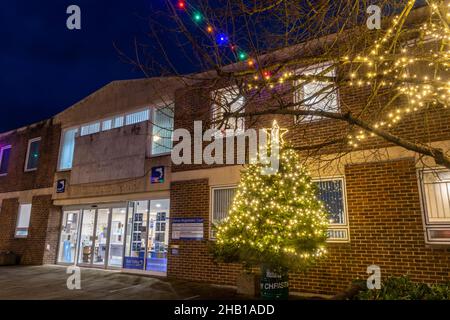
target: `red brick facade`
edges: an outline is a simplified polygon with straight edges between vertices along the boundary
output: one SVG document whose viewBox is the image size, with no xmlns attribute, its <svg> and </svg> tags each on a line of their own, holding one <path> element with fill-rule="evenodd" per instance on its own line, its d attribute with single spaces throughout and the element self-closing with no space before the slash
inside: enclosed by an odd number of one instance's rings
<svg viewBox="0 0 450 320">
<path fill-rule="evenodd" d="M 15 131 L 0 137 L 0 146 L 11 145 L 12 147 L 9 163 L 8 174 L 0 177 L 0 193 L 46 188 L 53 186 L 53 179 L 56 168 L 60 139 L 60 127 L 52 124 L 52 120 L 47 120 L 26 128 Z M 28 140 L 41 137 L 40 152 L 38 167 L 36 171 L 26 172 L 24 170 L 26 159 L 28 144 Z"/>
<path fill-rule="evenodd" d="M 21 264 L 33 264 L 54 263 L 60 226 L 60 209 L 53 206 L 51 192 L 47 190 L 52 187 L 57 163 L 60 138 L 60 127 L 53 124 L 51 119 L 15 131 L 4 135 L 0 137 L 0 145 L 11 145 L 11 154 L 9 162 L 7 175 L 0 178 L 0 251 L 10 251 L 19 256 Z M 15 238 L 15 232 L 19 208 L 19 197 L 25 197 L 32 206 L 30 220 L 29 230 L 27 238 Z M 29 172 L 24 171 L 29 140 L 40 137 L 39 160 L 37 170 Z"/>
<path fill-rule="evenodd" d="M 413 280 L 428 282 L 442 282 L 450 280 L 450 248 L 426 246 L 424 235 L 416 169 L 413 158 L 400 160 L 359 164 L 347 166 L 345 171 L 350 237 L 350 243 L 329 243 L 327 257 L 304 274 L 291 274 L 291 288 L 298 291 L 328 294 L 338 292 L 348 287 L 355 278 L 367 279 L 366 268 L 373 264 L 380 266 L 383 277 L 408 274 Z M 169 266 L 168 275 L 173 277 L 233 285 L 241 269 L 238 265 L 215 264 L 208 252 L 209 241 L 172 241 L 171 244 L 179 245 L 179 252 L 177 256 L 169 255 Z M 172 182 L 171 201 L 171 217 L 201 217 L 205 219 L 204 237 L 208 239 L 210 192 L 207 180 Z"/>
<path fill-rule="evenodd" d="M 32 265 L 48 263 L 54 263 L 59 231 L 60 221 L 59 209 L 53 206 L 51 196 L 37 196 L 33 197 L 31 215 L 29 229 L 27 238 L 15 238 L 15 230 L 17 222 L 19 203 L 17 198 L 7 199 L 3 201 L 2 208 L 0 215 L 0 251 L 11 251 L 20 257 L 20 264 Z"/>
</svg>

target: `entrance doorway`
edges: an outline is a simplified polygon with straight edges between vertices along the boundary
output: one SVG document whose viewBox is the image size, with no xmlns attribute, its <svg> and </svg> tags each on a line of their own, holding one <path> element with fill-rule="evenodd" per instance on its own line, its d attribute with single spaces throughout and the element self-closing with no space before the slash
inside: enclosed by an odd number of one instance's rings
<svg viewBox="0 0 450 320">
<path fill-rule="evenodd" d="M 63 218 L 58 257 L 58 263 L 69 264 L 76 264 L 81 266 L 105 268 L 130 269 L 165 274 L 167 270 L 167 258 L 169 235 L 168 224 L 170 205 L 170 199 L 153 200 L 137 201 L 119 204 L 85 208 L 67 208 L 63 210 Z"/>
<path fill-rule="evenodd" d="M 126 206 L 112 207 L 108 207 L 72 210 L 64 210 L 63 221 L 60 243 L 58 258 L 59 263 L 76 263 L 80 266 L 122 268 L 125 233 L 126 211 Z"/>
</svg>

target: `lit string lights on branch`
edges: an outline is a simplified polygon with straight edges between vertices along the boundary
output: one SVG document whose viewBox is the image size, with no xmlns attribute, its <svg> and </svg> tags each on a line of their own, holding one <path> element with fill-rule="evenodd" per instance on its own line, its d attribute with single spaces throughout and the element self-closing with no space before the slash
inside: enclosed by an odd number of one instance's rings
<svg viewBox="0 0 450 320">
<path fill-rule="evenodd" d="M 450 81 L 449 77 L 450 57 L 450 30 L 445 20 L 450 18 L 450 3 L 447 7 L 446 15 L 442 16 L 436 3 L 431 3 L 431 15 L 428 21 L 419 27 L 419 37 L 410 41 L 400 42 L 397 38 L 406 15 L 397 16 L 392 20 L 392 25 L 381 39 L 376 40 L 373 47 L 368 55 L 354 58 L 344 57 L 344 61 L 351 62 L 357 65 L 358 69 L 350 74 L 350 86 L 357 86 L 370 85 L 374 87 L 393 87 L 399 96 L 407 97 L 407 106 L 395 107 L 387 113 L 384 119 L 373 124 L 375 129 L 392 127 L 406 115 L 423 109 L 429 106 L 441 105 L 446 109 L 450 102 Z M 361 130 L 356 134 L 348 136 L 348 145 L 358 147 L 358 143 L 375 134 Z M 407 7 L 413 8 L 415 0 L 407 3 Z M 365 74 L 358 70 L 360 66 L 367 70 Z"/>
<path fill-rule="evenodd" d="M 210 23 L 208 21 L 207 17 L 199 10 L 194 7 L 183 0 L 178 0 L 176 6 L 179 10 L 184 12 L 190 15 L 192 20 L 196 25 L 200 27 L 215 40 L 216 44 L 221 47 L 226 47 L 230 48 L 233 53 L 238 61 L 246 61 L 251 68 L 256 66 L 255 60 L 249 57 L 246 51 L 239 47 L 235 44 L 231 43 L 230 38 L 226 33 L 222 32 L 217 28 Z"/>
</svg>

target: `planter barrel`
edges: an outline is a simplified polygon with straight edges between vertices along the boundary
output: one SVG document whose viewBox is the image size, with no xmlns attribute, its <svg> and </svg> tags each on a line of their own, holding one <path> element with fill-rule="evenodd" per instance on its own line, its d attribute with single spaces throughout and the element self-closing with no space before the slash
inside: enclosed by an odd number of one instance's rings
<svg viewBox="0 0 450 320">
<path fill-rule="evenodd" d="M 276 273 L 265 267 L 261 267 L 261 297 L 265 299 L 277 300 L 280 299 L 288 299 L 289 295 L 289 287 L 288 274 L 287 272 L 281 273 Z"/>
</svg>

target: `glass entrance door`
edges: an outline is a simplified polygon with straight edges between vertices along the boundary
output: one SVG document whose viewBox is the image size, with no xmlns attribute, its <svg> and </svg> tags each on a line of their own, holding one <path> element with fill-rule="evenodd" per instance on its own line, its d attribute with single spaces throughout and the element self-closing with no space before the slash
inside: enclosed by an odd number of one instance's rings
<svg viewBox="0 0 450 320">
<path fill-rule="evenodd" d="M 110 209 L 97 209 L 96 224 L 94 241 L 93 260 L 93 264 L 97 266 L 105 266 L 107 253 L 109 217 Z"/>
<path fill-rule="evenodd" d="M 76 251 L 78 240 L 79 226 L 81 218 L 80 210 L 67 210 L 63 212 L 63 217 L 61 233 L 59 248 L 58 261 L 60 263 L 70 264 L 75 262 L 76 258 Z"/>
<path fill-rule="evenodd" d="M 92 209 L 84 209 L 83 212 L 81 228 L 80 237 L 79 251 L 78 264 L 90 264 L 92 263 L 94 235 L 95 225 L 95 216 L 96 210 Z"/>
<path fill-rule="evenodd" d="M 125 229 L 126 217 L 126 208 L 112 208 L 111 224 L 110 222 L 111 227 L 110 236 L 108 256 L 109 255 L 108 266 L 113 267 L 122 267 L 123 263 L 123 256 L 125 239 L 124 234 Z"/>
</svg>

